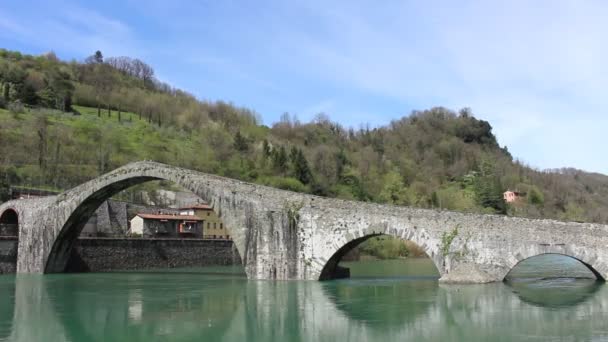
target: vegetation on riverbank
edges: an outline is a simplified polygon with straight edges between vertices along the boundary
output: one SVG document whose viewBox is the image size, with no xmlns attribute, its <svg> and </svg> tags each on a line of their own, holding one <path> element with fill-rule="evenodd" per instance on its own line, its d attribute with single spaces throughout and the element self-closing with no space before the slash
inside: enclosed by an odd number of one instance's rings
<svg viewBox="0 0 608 342">
<path fill-rule="evenodd" d="M 365 241 L 358 246 L 357 246 L 359 257 L 368 256 L 379 259 L 393 259 L 409 257 L 427 257 L 426 253 L 416 244 L 408 240 L 404 240 L 385 235 L 373 237 Z"/>
<path fill-rule="evenodd" d="M 290 190 L 332 197 L 429 208 L 608 223 L 608 177 L 572 169 L 545 171 L 535 170 L 513 159 L 505 147 L 500 147 L 488 122 L 476 119 L 470 109 L 454 111 L 439 107 L 411 113 L 382 127 L 345 128 L 321 112 L 311 123 L 301 123 L 294 115 L 285 113 L 280 121 L 269 127 L 262 125 L 256 112 L 224 102 L 201 101 L 187 93 L 155 80 L 153 69 L 141 61 L 124 57 L 105 58 L 99 53 L 82 62 L 62 62 L 51 53 L 43 56 L 29 56 L 0 49 L 0 109 L 0 147 L 0 197 L 5 200 L 9 184 L 60 189 L 67 189 L 131 161 L 152 160 Z M 527 193 L 518 203 L 506 205 L 501 194 L 508 189 Z"/>
</svg>

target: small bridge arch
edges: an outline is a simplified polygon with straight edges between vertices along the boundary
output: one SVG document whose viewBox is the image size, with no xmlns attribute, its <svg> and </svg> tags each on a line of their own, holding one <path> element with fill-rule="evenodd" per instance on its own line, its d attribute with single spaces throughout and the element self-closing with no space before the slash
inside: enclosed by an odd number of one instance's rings
<svg viewBox="0 0 608 342">
<path fill-rule="evenodd" d="M 225 215 L 239 206 L 246 206 L 247 204 L 232 197 L 232 201 L 228 204 L 224 191 L 229 190 L 214 186 L 213 182 L 209 182 L 209 176 L 199 180 L 199 173 L 193 171 L 185 173 L 180 169 L 161 164 L 146 162 L 141 162 L 127 165 L 101 177 L 81 185 L 57 196 L 57 199 L 63 207 L 61 211 L 64 215 L 59 217 L 56 225 L 59 229 L 52 241 L 52 246 L 44 267 L 43 273 L 53 273 L 64 272 L 72 249 L 76 240 L 89 218 L 103 202 L 119 192 L 135 185 L 155 180 L 164 180 L 173 182 L 197 195 L 210 204 L 225 223 L 233 229 L 232 234 L 234 238 L 236 247 L 243 254 L 241 224 L 232 218 L 236 215 Z"/>
<path fill-rule="evenodd" d="M 326 255 L 330 255 L 324 265 L 318 277 L 320 281 L 345 277 L 346 270 L 338 266 L 341 260 L 350 251 L 362 243 L 371 238 L 382 236 L 388 236 L 402 240 L 409 240 L 421 248 L 432 261 L 438 272 L 443 276 L 445 267 L 443 267 L 444 259 L 436 250 L 431 247 L 424 233 L 418 234 L 407 228 L 391 228 L 387 225 L 382 229 L 368 233 L 355 232 L 351 235 L 347 234 L 345 239 L 333 245 L 339 247 Z"/>
<path fill-rule="evenodd" d="M 17 237 L 19 234 L 19 216 L 16 210 L 12 208 L 8 208 L 0 213 L 0 236 L 6 236 Z"/>
<path fill-rule="evenodd" d="M 593 253 L 579 253 L 576 249 L 566 248 L 563 246 L 541 246 L 544 247 L 541 251 L 535 251 L 529 248 L 528 253 L 518 253 L 511 261 L 509 266 L 500 278 L 505 281 L 511 272 L 519 265 L 529 259 L 544 255 L 556 255 L 571 258 L 575 260 L 585 267 L 595 276 L 598 281 L 606 281 L 604 274 L 607 274 L 608 269 L 605 264 L 601 263 Z"/>
</svg>

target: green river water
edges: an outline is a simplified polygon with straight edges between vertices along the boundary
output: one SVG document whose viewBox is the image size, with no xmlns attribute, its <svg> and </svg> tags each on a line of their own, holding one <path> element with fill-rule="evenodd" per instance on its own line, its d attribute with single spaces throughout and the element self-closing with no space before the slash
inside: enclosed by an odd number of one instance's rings
<svg viewBox="0 0 608 342">
<path fill-rule="evenodd" d="M 510 282 L 481 285 L 442 285 L 437 282 L 438 274 L 429 259 L 413 259 L 344 263 L 352 269 L 353 278 L 326 282 L 304 281 L 247 281 L 239 268 L 230 267 L 166 270 L 155 272 L 0 276 L 0 341 L 333 341 L 608 341 L 608 286 L 591 279 L 582 279 L 591 274 L 573 259 L 542 256 L 531 265 L 523 264 L 514 271 Z"/>
</svg>

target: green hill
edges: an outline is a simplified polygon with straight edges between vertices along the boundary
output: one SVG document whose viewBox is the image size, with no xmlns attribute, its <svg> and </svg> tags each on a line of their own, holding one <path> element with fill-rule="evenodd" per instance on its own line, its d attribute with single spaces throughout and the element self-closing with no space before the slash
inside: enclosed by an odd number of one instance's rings
<svg viewBox="0 0 608 342">
<path fill-rule="evenodd" d="M 152 69 L 143 62 L 124 57 L 108 58 L 93 56 L 85 62 L 62 62 L 52 55 L 29 56 L 0 49 L 0 196 L 5 196 L 8 185 L 23 185 L 56 189 L 67 189 L 131 161 L 152 160 L 282 188 L 326 196 L 422 207 L 608 223 L 608 177 L 572 169 L 542 172 L 517 163 L 506 149 L 499 146 L 489 123 L 475 118 L 469 109 L 456 112 L 442 108 L 414 112 L 383 127 L 371 129 L 346 129 L 322 114 L 310 123 L 301 123 L 288 114 L 271 127 L 261 125 L 254 111 L 223 102 L 200 101 L 187 93 L 156 81 Z M 527 193 L 517 204 L 507 205 L 501 198 L 506 189 Z"/>
</svg>

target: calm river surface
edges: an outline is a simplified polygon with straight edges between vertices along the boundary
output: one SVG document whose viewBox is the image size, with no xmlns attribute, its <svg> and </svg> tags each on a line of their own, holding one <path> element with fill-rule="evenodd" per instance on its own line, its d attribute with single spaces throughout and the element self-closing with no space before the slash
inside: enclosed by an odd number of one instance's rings
<svg viewBox="0 0 608 342">
<path fill-rule="evenodd" d="M 591 274 L 584 270 L 567 268 L 578 264 L 576 260 L 550 257 L 540 257 L 534 266 L 523 265 L 517 269 L 517 278 L 505 283 L 484 285 L 450 286 L 438 284 L 436 271 L 429 259 L 414 259 L 344 263 L 352 269 L 353 279 L 325 282 L 303 281 L 247 281 L 237 268 L 212 268 L 133 273 L 72 274 L 35 276 L 0 276 L 0 341 L 333 341 L 608 341 L 608 287 L 589 279 L 565 278 L 542 279 L 550 275 L 583 277 Z"/>
</svg>

